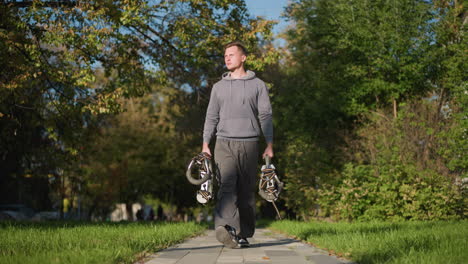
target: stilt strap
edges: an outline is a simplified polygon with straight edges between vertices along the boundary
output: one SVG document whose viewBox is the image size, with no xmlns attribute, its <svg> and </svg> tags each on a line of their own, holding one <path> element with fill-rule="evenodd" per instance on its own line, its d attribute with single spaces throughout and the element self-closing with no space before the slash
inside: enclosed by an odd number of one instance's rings
<svg viewBox="0 0 468 264">
<path fill-rule="evenodd" d="M 186 177 L 190 183 L 196 185 L 200 185 L 210 179 L 211 179 L 213 172 L 213 168 L 210 155 L 204 152 L 200 153 L 191 160 L 188 166 L 186 173 Z"/>
<path fill-rule="evenodd" d="M 281 218 L 279 211 L 274 202 L 278 199 L 281 192 L 284 186 L 284 184 L 279 179 L 276 173 L 276 169 L 273 164 L 271 164 L 269 156 L 266 156 L 265 159 L 266 164 L 262 166 L 260 179 L 259 184 L 259 195 L 264 199 L 272 203 L 278 215 L 279 219 Z"/>
</svg>

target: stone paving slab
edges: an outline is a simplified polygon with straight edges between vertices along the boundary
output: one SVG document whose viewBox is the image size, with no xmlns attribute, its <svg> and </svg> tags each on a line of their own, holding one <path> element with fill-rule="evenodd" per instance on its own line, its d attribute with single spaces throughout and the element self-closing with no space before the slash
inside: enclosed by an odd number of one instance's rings
<svg viewBox="0 0 468 264">
<path fill-rule="evenodd" d="M 257 229 L 254 237 L 249 239 L 251 246 L 248 248 L 240 248 L 234 249 L 226 248 L 216 240 L 214 230 L 207 231 L 202 235 L 191 239 L 167 249 L 157 252 L 146 261 L 145 264 L 345 264 L 343 263 L 351 264 L 352 262 L 338 258 L 334 256 L 329 256 L 328 252 L 311 246 L 300 241 L 282 236 L 264 229 Z"/>
</svg>

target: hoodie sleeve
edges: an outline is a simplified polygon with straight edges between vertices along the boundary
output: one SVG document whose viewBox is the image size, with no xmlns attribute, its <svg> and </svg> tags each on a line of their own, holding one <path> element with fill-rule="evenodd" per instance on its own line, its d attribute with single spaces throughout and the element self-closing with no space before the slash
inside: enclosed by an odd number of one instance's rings
<svg viewBox="0 0 468 264">
<path fill-rule="evenodd" d="M 273 131 L 272 114 L 272 110 L 270 101 L 268 93 L 268 89 L 264 82 L 262 81 L 259 88 L 260 89 L 258 97 L 258 116 L 263 134 L 265 138 L 267 143 L 273 143 Z"/>
<path fill-rule="evenodd" d="M 215 86 L 213 86 L 210 97 L 210 99 L 206 114 L 203 133 L 203 142 L 210 143 L 210 141 L 215 131 L 215 129 L 219 121 L 219 112 L 220 108 L 217 96 L 216 95 L 216 91 Z"/>
</svg>

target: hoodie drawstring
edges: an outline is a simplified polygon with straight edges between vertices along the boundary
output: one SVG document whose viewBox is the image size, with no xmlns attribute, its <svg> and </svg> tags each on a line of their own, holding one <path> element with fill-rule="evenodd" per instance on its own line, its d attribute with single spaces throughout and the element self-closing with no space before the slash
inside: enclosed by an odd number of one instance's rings
<svg viewBox="0 0 468 264">
<path fill-rule="evenodd" d="M 243 106 L 245 102 L 245 88 L 246 90 L 245 85 L 245 80 L 243 80 L 243 84 L 242 97 L 242 102 Z"/>
<path fill-rule="evenodd" d="M 232 98 L 232 80 L 230 80 L 229 83 L 230 83 L 229 98 Z M 227 108 L 229 109 L 229 115 L 227 116 L 231 116 L 230 110 L 231 112 L 231 107 Z M 232 105 L 232 102 L 231 103 Z"/>
</svg>

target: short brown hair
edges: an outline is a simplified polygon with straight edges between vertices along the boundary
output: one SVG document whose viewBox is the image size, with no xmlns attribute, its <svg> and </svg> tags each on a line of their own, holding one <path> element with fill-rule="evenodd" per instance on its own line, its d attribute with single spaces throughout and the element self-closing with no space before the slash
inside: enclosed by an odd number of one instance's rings
<svg viewBox="0 0 468 264">
<path fill-rule="evenodd" d="M 239 48 L 244 55 L 247 55 L 248 54 L 247 50 L 243 44 L 242 42 L 238 41 L 233 41 L 225 45 L 224 50 L 225 51 L 229 48 L 235 46 Z"/>
</svg>

